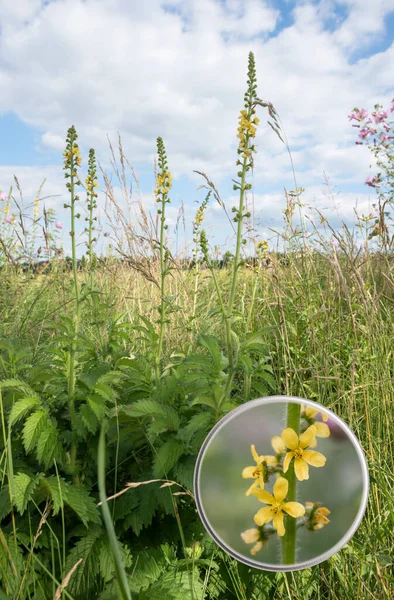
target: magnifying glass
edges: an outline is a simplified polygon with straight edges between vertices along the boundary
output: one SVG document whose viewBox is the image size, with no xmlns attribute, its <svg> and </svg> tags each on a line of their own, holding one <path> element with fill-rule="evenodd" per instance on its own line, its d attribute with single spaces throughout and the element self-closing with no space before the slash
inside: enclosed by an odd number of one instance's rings
<svg viewBox="0 0 394 600">
<path fill-rule="evenodd" d="M 369 479 L 366 459 L 359 442 L 347 425 L 329 409 L 307 399 L 287 396 L 272 396 L 248 402 L 230 412 L 216 424 L 203 443 L 197 459 L 194 476 L 194 486 L 197 509 L 205 528 L 218 545 L 231 556 L 249 566 L 269 571 L 292 571 L 308 568 L 324 561 L 341 549 L 353 536 L 360 524 L 368 501 Z"/>
</svg>

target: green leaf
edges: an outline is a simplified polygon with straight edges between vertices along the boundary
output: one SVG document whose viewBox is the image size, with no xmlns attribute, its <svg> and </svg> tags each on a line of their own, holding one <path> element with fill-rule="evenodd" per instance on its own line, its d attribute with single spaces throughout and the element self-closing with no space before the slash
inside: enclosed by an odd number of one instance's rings
<svg viewBox="0 0 394 600">
<path fill-rule="evenodd" d="M 175 438 L 170 439 L 161 446 L 155 455 L 153 465 L 153 476 L 159 478 L 168 474 L 183 453 L 184 451 L 184 444 L 182 440 Z"/>
<path fill-rule="evenodd" d="M 90 593 L 95 585 L 97 576 L 100 569 L 100 557 L 101 537 L 104 531 L 99 527 L 94 527 L 89 529 L 85 537 L 79 540 L 74 547 L 68 554 L 64 571 L 68 573 L 81 558 L 82 561 L 75 570 L 70 579 L 67 590 L 70 594 L 80 597 L 91 598 L 95 595 Z"/>
<path fill-rule="evenodd" d="M 41 434 L 48 422 L 48 413 L 43 409 L 39 409 L 31 415 L 26 420 L 23 429 L 23 442 L 25 449 L 27 453 L 31 451 L 37 444 L 37 442 Z"/>
<path fill-rule="evenodd" d="M 146 399 L 135 402 L 131 407 L 122 407 L 122 411 L 132 417 L 142 417 L 146 416 L 153 417 L 160 417 L 165 420 L 171 429 L 176 430 L 179 428 L 180 420 L 175 409 L 169 406 L 160 403 L 154 400 Z"/>
<path fill-rule="evenodd" d="M 35 407 L 40 404 L 40 400 L 38 396 L 32 396 L 23 398 L 14 403 L 10 412 L 9 420 L 9 424 L 12 426 L 13 425 L 31 411 Z"/>
<path fill-rule="evenodd" d="M 27 397 L 38 397 L 37 393 L 25 382 L 21 380 L 15 379 L 7 379 L 0 382 L 0 388 L 3 390 L 19 392 Z"/>
<path fill-rule="evenodd" d="M 202 430 L 206 433 L 209 427 L 212 422 L 212 413 L 205 411 L 206 412 L 201 412 L 192 416 L 185 427 L 180 430 L 179 436 L 188 444 L 196 433 Z"/>
<path fill-rule="evenodd" d="M 47 468 L 51 465 L 53 459 L 56 453 L 58 444 L 58 433 L 55 427 L 51 424 L 42 431 L 42 432 L 38 439 L 36 448 L 37 460 L 41 463 Z"/>
<path fill-rule="evenodd" d="M 87 528 L 89 523 L 95 523 L 97 524 L 101 523 L 101 517 L 95 500 L 90 496 L 88 491 L 85 488 L 73 486 L 66 484 L 65 490 L 66 492 L 64 502 L 74 510 Z"/>
<path fill-rule="evenodd" d="M 19 473 L 14 476 L 13 484 L 14 494 L 13 501 L 16 506 L 18 511 L 21 515 L 24 512 L 30 499 L 39 483 L 38 475 L 33 479 L 24 473 Z"/>
<path fill-rule="evenodd" d="M 83 404 L 80 408 L 79 414 L 81 417 L 82 421 L 88 432 L 95 434 L 97 430 L 99 423 L 96 415 L 89 405 Z"/>
<path fill-rule="evenodd" d="M 3 485 L 0 491 L 0 521 L 6 517 L 11 511 L 10 494 L 9 486 L 7 485 Z"/>
<path fill-rule="evenodd" d="M 55 476 L 51 476 L 40 479 L 40 483 L 48 489 L 50 496 L 53 503 L 53 515 L 56 516 L 64 504 L 64 502 L 67 492 L 66 486 L 67 486 L 66 482 L 61 478 Z"/>
<path fill-rule="evenodd" d="M 87 401 L 88 405 L 95 415 L 100 422 L 105 415 L 106 407 L 105 401 L 103 397 L 97 394 L 93 394 L 88 396 Z"/>
</svg>

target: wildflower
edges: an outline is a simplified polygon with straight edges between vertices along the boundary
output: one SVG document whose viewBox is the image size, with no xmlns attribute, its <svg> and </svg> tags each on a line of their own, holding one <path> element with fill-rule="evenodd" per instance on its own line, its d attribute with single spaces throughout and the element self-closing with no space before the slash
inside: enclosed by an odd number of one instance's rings
<svg viewBox="0 0 394 600">
<path fill-rule="evenodd" d="M 322 529 L 322 528 L 331 521 L 326 516 L 332 512 L 327 508 L 323 507 L 321 503 L 306 502 L 305 506 L 307 514 L 306 525 L 307 529 L 314 531 Z"/>
<path fill-rule="evenodd" d="M 305 406 L 302 410 L 302 414 L 307 420 L 316 427 L 316 436 L 319 437 L 325 438 L 330 436 L 330 430 L 327 424 L 328 419 L 328 415 L 322 412 L 320 413 L 323 419 L 323 423 L 315 420 L 316 417 L 319 411 L 309 406 Z M 308 447 L 315 447 L 317 443 L 316 440 L 314 443 L 310 443 Z"/>
<path fill-rule="evenodd" d="M 12 219 L 13 220 L 11 215 L 7 215 L 5 221 L 5 222 L 9 224 L 12 223 Z"/>
<path fill-rule="evenodd" d="M 271 440 L 271 444 L 273 448 L 277 455 L 283 454 L 286 450 L 286 446 L 281 437 L 277 436 L 274 436 Z"/>
<path fill-rule="evenodd" d="M 281 435 L 282 439 L 290 451 L 286 454 L 283 465 L 283 470 L 285 474 L 289 467 L 291 461 L 294 457 L 294 468 L 297 479 L 301 481 L 309 479 L 309 469 L 308 464 L 317 467 L 323 467 L 326 461 L 326 457 L 321 453 L 307 449 L 310 444 L 314 442 L 316 435 L 316 425 L 311 425 L 306 431 L 299 436 L 292 428 L 287 428 L 282 431 Z"/>
<path fill-rule="evenodd" d="M 246 492 L 246 496 L 250 495 L 254 489 L 260 485 L 261 489 L 265 488 L 264 487 L 264 477 L 267 465 L 275 466 L 277 463 L 275 456 L 259 456 L 256 451 L 254 445 L 251 445 L 251 452 L 254 459 L 256 463 L 256 466 L 249 466 L 244 468 L 242 472 L 242 477 L 246 479 L 247 478 L 251 478 L 256 480 L 250 487 Z"/>
<path fill-rule="evenodd" d="M 263 533 L 262 529 L 255 528 L 251 528 L 241 533 L 241 536 L 244 542 L 248 544 L 255 544 L 250 551 L 251 555 L 255 555 L 259 551 L 261 550 L 264 544 L 268 537 Z"/>
<path fill-rule="evenodd" d="M 104 232 L 104 237 L 109 237 L 109 232 Z"/>
<path fill-rule="evenodd" d="M 288 482 L 284 477 L 279 477 L 276 481 L 273 488 L 273 495 L 264 490 L 254 490 L 253 494 L 258 500 L 272 506 L 262 508 L 255 514 L 254 519 L 255 523 L 260 526 L 273 520 L 273 526 L 277 531 L 279 537 L 285 535 L 284 520 L 284 512 L 294 518 L 305 515 L 305 507 L 301 504 L 297 502 L 282 502 L 286 497 L 288 490 Z"/>
<path fill-rule="evenodd" d="M 365 184 L 369 185 L 371 187 L 380 187 L 380 180 L 379 176 L 372 176 L 374 177 L 369 177 L 365 180 Z"/>
<path fill-rule="evenodd" d="M 371 133 L 372 132 L 368 129 L 365 129 L 365 128 L 361 130 L 360 129 L 359 136 L 362 139 L 366 139 Z"/>
<path fill-rule="evenodd" d="M 0 194 L 0 199 L 1 201 L 5 201 L 7 198 L 7 194 L 3 192 L 3 193 Z"/>
<path fill-rule="evenodd" d="M 63 223 L 62 225 L 61 221 L 57 220 L 55 222 L 55 227 L 59 229 L 63 229 Z"/>
</svg>

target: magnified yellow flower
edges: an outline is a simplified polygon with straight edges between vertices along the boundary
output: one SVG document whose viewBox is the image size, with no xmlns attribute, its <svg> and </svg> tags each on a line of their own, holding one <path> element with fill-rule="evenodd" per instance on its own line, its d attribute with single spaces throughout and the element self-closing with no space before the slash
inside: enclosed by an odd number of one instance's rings
<svg viewBox="0 0 394 600">
<path fill-rule="evenodd" d="M 308 464 L 317 467 L 323 467 L 326 461 L 326 457 L 322 453 L 306 449 L 315 441 L 316 433 L 316 426 L 312 425 L 304 432 L 299 437 L 292 428 L 287 428 L 281 432 L 282 439 L 286 446 L 290 451 L 286 454 L 283 465 L 283 470 L 285 474 L 289 467 L 291 461 L 294 457 L 294 468 L 297 479 L 301 481 L 309 479 L 309 469 Z"/>
<path fill-rule="evenodd" d="M 274 436 L 271 440 L 271 444 L 276 454 L 283 454 L 286 450 L 286 446 L 281 437 L 277 436 Z"/>
<path fill-rule="evenodd" d="M 325 438 L 330 436 L 330 429 L 326 423 L 328 420 L 328 415 L 320 411 L 320 413 L 324 422 L 316 421 L 313 423 L 316 428 L 316 436 L 319 437 Z M 319 412 L 318 410 L 312 407 L 308 406 L 304 406 L 302 410 L 302 414 L 306 416 L 309 419 L 315 419 Z M 312 448 L 316 447 L 317 442 L 316 440 L 311 443 L 309 447 Z"/>
<path fill-rule="evenodd" d="M 279 537 L 285 535 L 284 520 L 284 512 L 294 518 L 305 515 L 305 507 L 301 504 L 297 502 L 282 502 L 286 497 L 288 490 L 288 482 L 284 477 L 279 477 L 276 481 L 273 488 L 273 495 L 264 490 L 254 490 L 253 495 L 260 501 L 270 505 L 261 509 L 255 514 L 254 519 L 255 523 L 260 526 L 273 520 L 273 526 L 277 531 Z"/>
<path fill-rule="evenodd" d="M 254 555 L 261 550 L 264 544 L 265 540 L 262 539 L 260 531 L 256 528 L 251 528 L 241 533 L 241 536 L 245 543 L 250 544 L 254 543 L 255 544 L 250 551 L 251 554 Z"/>
<path fill-rule="evenodd" d="M 331 512 L 329 509 L 323 506 L 319 506 L 313 513 L 310 520 L 309 528 L 314 531 L 322 529 L 322 528 L 331 521 L 327 517 Z M 305 505 L 306 509 L 313 508 L 317 503 L 306 502 Z"/>
<path fill-rule="evenodd" d="M 254 445 L 251 445 L 251 452 L 254 459 L 256 463 L 256 466 L 249 466 L 244 468 L 242 472 L 242 477 L 246 479 L 247 478 L 252 478 L 256 480 L 250 487 L 246 492 L 246 496 L 250 495 L 254 489 L 260 485 L 261 489 L 265 488 L 264 487 L 264 476 L 265 466 L 268 465 L 275 466 L 277 463 L 275 456 L 259 456 L 256 451 Z"/>
</svg>

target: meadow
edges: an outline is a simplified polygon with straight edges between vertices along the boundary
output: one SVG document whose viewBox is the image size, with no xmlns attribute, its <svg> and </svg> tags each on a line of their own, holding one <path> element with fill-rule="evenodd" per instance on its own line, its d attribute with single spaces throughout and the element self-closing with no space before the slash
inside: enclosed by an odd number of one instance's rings
<svg viewBox="0 0 394 600">
<path fill-rule="evenodd" d="M 393 356 L 394 244 L 380 220 L 360 219 L 356 230 L 334 229 L 322 214 L 305 230 L 300 190 L 286 193 L 281 252 L 273 249 L 253 233 L 248 177 L 253 166 L 253 140 L 258 121 L 255 108 L 268 108 L 272 127 L 281 135 L 274 107 L 257 99 L 254 59 L 250 53 L 245 108 L 239 117 L 238 179 L 239 205 L 228 212 L 214 184 L 202 173 L 208 192 L 198 209 L 193 224 L 194 253 L 188 261 L 169 250 L 166 216 L 172 182 L 163 140 L 157 139 L 158 164 L 155 214 L 147 214 L 139 202 L 132 217 L 122 208 L 107 177 L 103 177 L 112 207 L 111 250 L 105 258 L 96 255 L 97 170 L 94 150 L 89 153 L 89 169 L 83 192 L 78 172 L 82 162 L 75 129 L 70 127 L 65 145 L 64 167 L 69 199 L 71 258 L 65 261 L 58 246 L 55 214 L 38 215 L 38 200 L 29 226 L 23 208 L 10 193 L 4 201 L 0 240 L 1 277 L 0 282 L 0 599 L 17 600 L 81 599 L 302 600 L 392 599 L 394 595 L 393 558 L 393 421 L 394 363 Z M 198 518 L 193 491 L 193 471 L 199 448 L 213 425 L 236 406 L 253 399 L 277 394 L 309 398 L 332 410 L 348 424 L 360 441 L 368 462 L 371 486 L 367 511 L 355 535 L 340 552 L 313 568 L 286 574 L 256 570 L 229 557 L 209 537 Z M 235 229 L 234 249 L 219 266 L 203 224 L 208 202 L 219 202 Z M 79 211 L 83 212 L 87 249 L 83 259 L 77 259 L 76 226 Z M 44 263 L 35 243 L 39 224 L 45 238 Z M 254 243 L 254 261 L 246 260 L 243 250 L 247 242 Z M 120 182 L 127 166 L 120 144 Z M 295 225 L 295 211 L 301 213 L 300 225 Z"/>
</svg>

